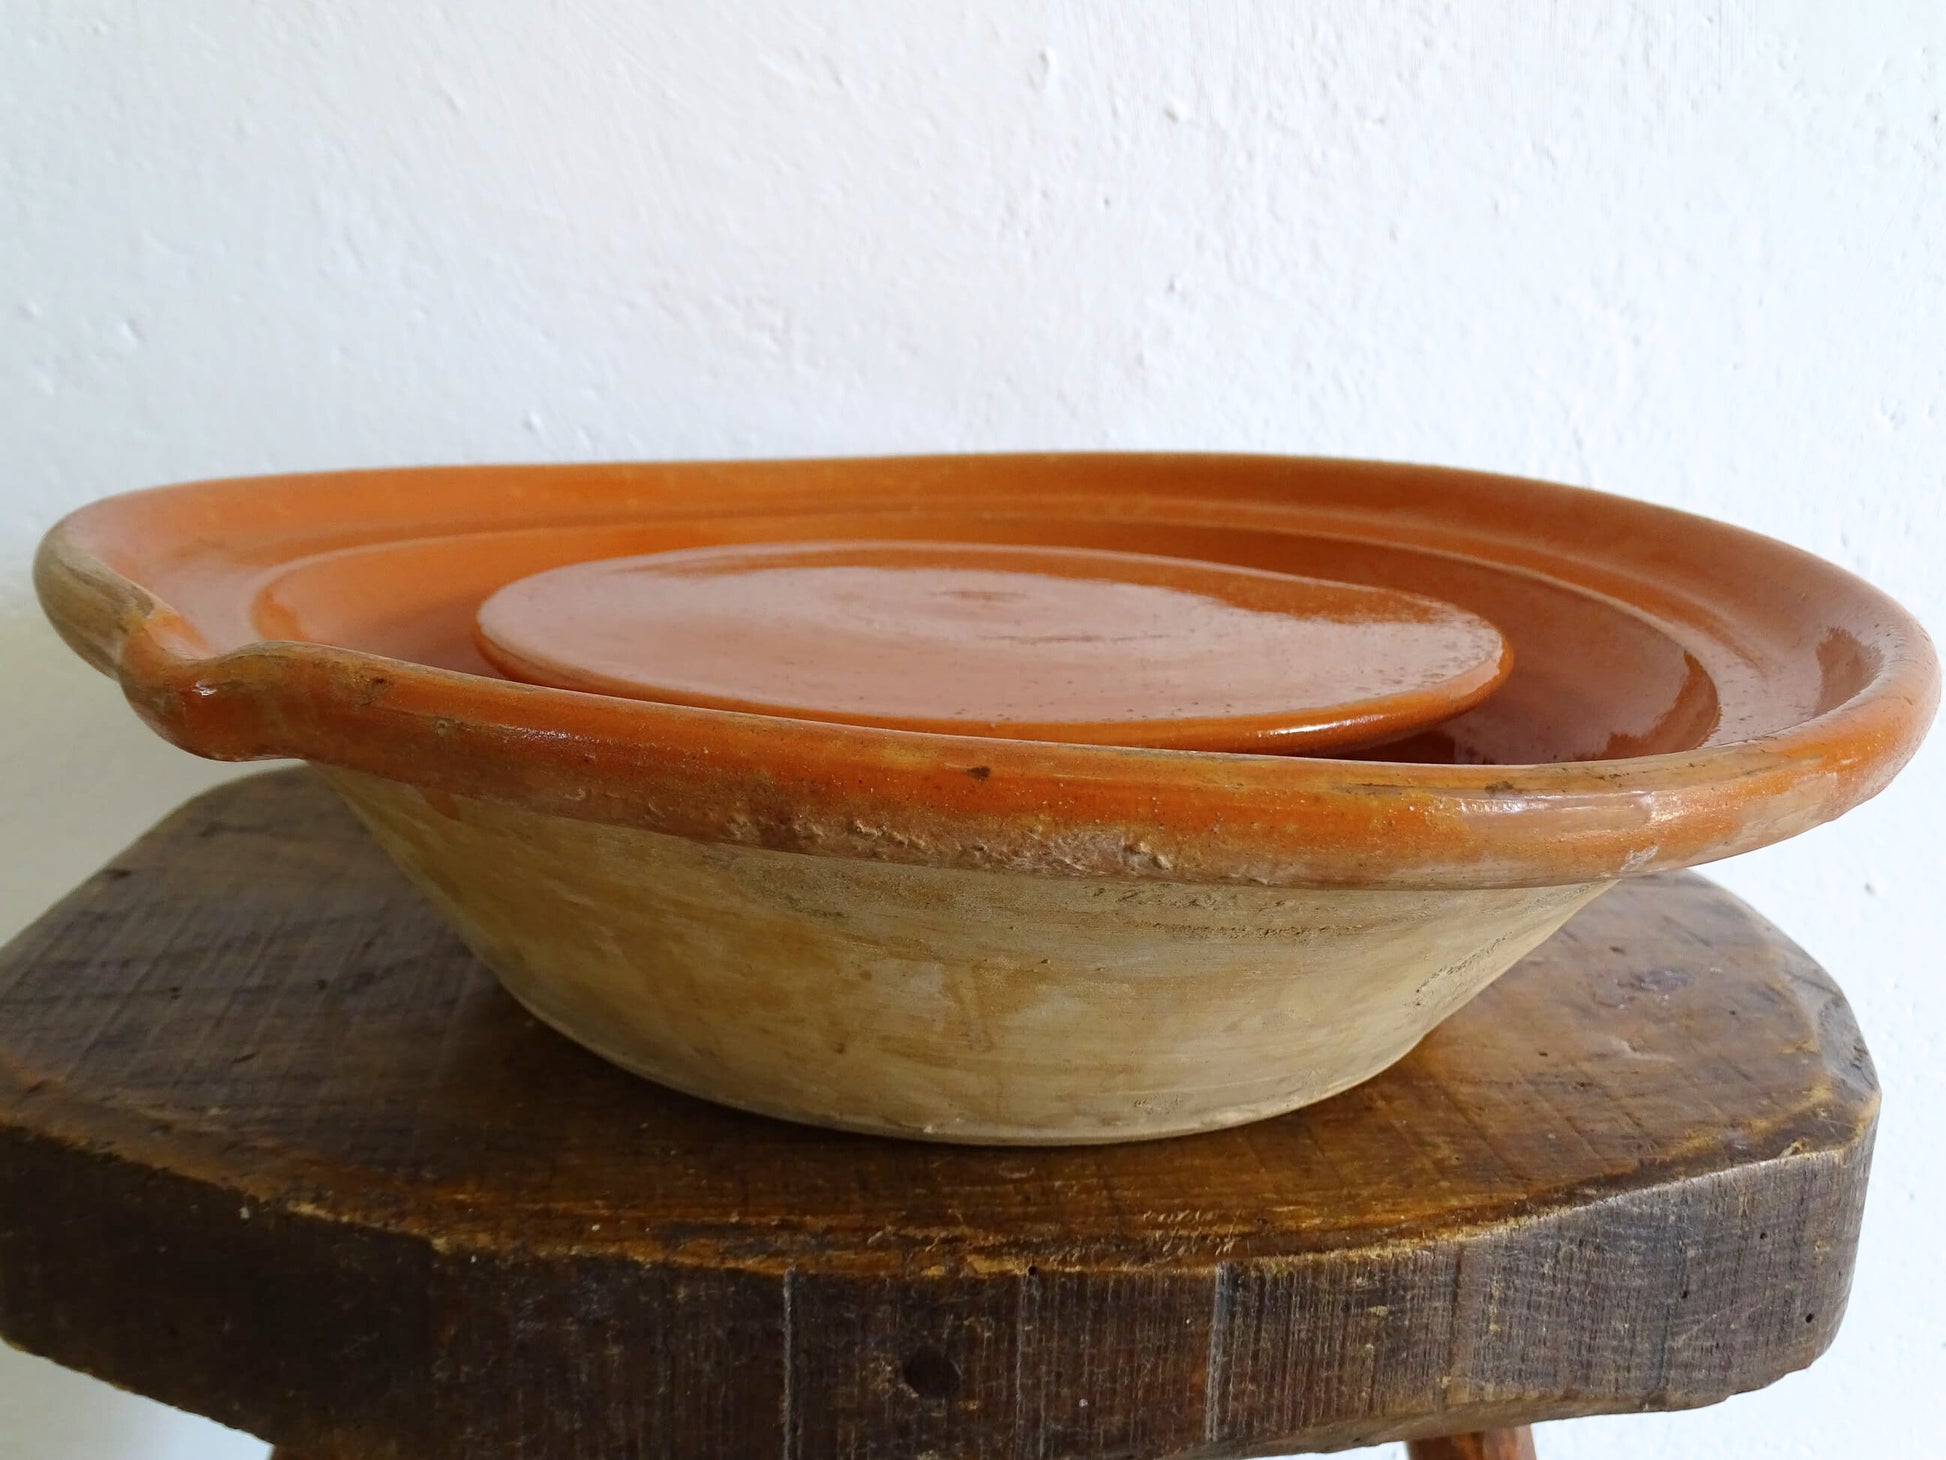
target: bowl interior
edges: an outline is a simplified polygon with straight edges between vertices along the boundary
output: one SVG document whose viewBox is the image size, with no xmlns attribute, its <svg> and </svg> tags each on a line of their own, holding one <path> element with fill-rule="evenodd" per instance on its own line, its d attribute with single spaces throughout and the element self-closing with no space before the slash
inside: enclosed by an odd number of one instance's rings
<svg viewBox="0 0 1946 1460">
<path fill-rule="evenodd" d="M 1796 685 L 1769 677 L 1724 714 L 1724 686 L 1708 666 L 1693 626 L 1659 621 L 1639 606 L 1520 567 L 1450 552 L 1297 531 L 1184 524 L 1151 520 L 1116 522 L 1046 514 L 969 516 L 906 511 L 895 513 L 804 513 L 534 527 L 363 544 L 314 556 L 270 573 L 251 598 L 251 626 L 265 638 L 319 643 L 487 677 L 502 677 L 474 646 L 473 623 L 480 604 L 503 585 L 547 569 L 595 559 L 728 543 L 814 541 L 840 538 L 1042 544 L 1188 557 L 1425 594 L 1469 610 L 1499 627 L 1514 649 L 1512 674 L 1485 703 L 1426 732 L 1349 755 L 1403 761 L 1517 764 L 1617 758 L 1691 749 L 1727 732 L 1789 724 L 1826 691 L 1816 673 Z"/>
</svg>

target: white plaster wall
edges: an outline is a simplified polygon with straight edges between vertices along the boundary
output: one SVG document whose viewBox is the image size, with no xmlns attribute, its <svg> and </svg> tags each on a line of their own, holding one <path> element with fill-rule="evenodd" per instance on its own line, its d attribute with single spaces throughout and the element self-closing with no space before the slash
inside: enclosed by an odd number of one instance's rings
<svg viewBox="0 0 1946 1460">
<path fill-rule="evenodd" d="M 1197 447 L 1366 454 L 1498 468 L 1591 484 L 1717 515 L 1792 541 L 1872 577 L 1937 626 L 1946 624 L 1946 5 L 1787 0 L 1474 0 L 927 5 L 809 0 L 516 2 L 0 0 L 0 922 L 10 931 L 181 796 L 223 774 L 159 744 L 42 627 L 27 590 L 31 547 L 61 512 L 115 489 L 204 475 L 381 463 L 1045 447 Z M 1946 1379 L 1946 992 L 1935 966 L 1946 910 L 1936 886 L 1946 738 L 1884 798 L 1833 827 L 1718 870 L 1844 979 L 1878 1059 L 1887 1101 L 1854 1301 L 1838 1345 L 1813 1371 L 1709 1412 L 1551 1426 L 1541 1442 L 1555 1460 L 1643 1454 L 1772 1457 L 1929 1454 Z M 0 1355 L 0 1454 L 11 1460 L 219 1460 L 260 1454 L 256 1444 L 11 1354 Z"/>
</svg>

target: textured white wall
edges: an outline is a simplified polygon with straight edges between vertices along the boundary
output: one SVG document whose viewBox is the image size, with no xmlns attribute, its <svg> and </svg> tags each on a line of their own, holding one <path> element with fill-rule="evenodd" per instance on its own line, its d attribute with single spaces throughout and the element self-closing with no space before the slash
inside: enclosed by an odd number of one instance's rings
<svg viewBox="0 0 1946 1460">
<path fill-rule="evenodd" d="M 470 5 L 6 0 L 0 22 L 0 922 L 11 930 L 215 770 L 159 744 L 41 627 L 26 584 L 34 540 L 62 511 L 115 489 L 203 475 L 374 463 L 1042 447 L 1200 447 L 1362 454 L 1491 467 L 1597 485 L 1729 518 L 1837 559 L 1945 625 L 1946 6 L 1765 0 L 1044 4 L 474 0 Z M 1928 1454 L 1945 1377 L 1946 992 L 1930 962 L 1946 938 L 1946 904 L 1935 888 L 1946 749 L 1933 748 L 1883 800 L 1818 833 L 1719 870 L 1845 980 L 1878 1059 L 1887 1099 L 1856 1295 L 1837 1347 L 1810 1373 L 1700 1415 L 1578 1422 L 1542 1434 L 1550 1456 Z M 261 1447 L 10 1354 L 0 1358 L 0 1452 L 12 1460 L 225 1460 Z"/>
</svg>

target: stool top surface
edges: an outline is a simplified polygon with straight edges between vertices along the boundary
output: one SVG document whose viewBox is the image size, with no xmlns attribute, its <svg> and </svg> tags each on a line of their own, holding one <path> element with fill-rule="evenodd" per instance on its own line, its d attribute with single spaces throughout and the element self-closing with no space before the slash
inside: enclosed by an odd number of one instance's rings
<svg viewBox="0 0 1946 1460">
<path fill-rule="evenodd" d="M 30 1348 L 290 1443 L 327 1446 L 363 1404 L 357 1444 L 410 1442 L 443 1457 L 434 1416 L 482 1453 L 554 1456 L 532 1417 L 454 1421 L 459 1394 L 480 1410 L 489 1350 L 505 1390 L 599 1337 L 616 1292 L 637 1281 L 781 1346 L 780 1392 L 663 1436 L 700 1455 L 763 1452 L 774 1420 L 791 1455 L 1035 1455 L 1229 1453 L 1274 1441 L 1335 1443 L 1568 1413 L 1704 1402 L 1809 1362 L 1834 1332 L 1848 1278 L 1878 1091 L 1844 1000 L 1817 966 L 1736 900 L 1690 873 L 1618 886 L 1380 1077 L 1322 1104 L 1241 1129 L 1130 1146 L 1029 1150 L 919 1145 L 798 1127 L 703 1104 L 626 1075 L 550 1032 L 506 998 L 313 777 L 286 770 L 202 796 L 125 853 L 0 955 L 0 1332 Z M 1140 1348 L 1150 1374 L 1059 1418 L 1024 1410 L 1023 1353 L 1055 1341 L 1078 1343 L 1056 1388 Z M 1355 1328 L 1362 1362 L 1403 1344 L 1399 1393 L 1368 1375 L 1333 1401 L 1305 1344 L 1344 1347 Z M 306 1333 L 272 1341 L 252 1326 L 281 1282 L 317 1312 Z M 223 1330 L 145 1347 L 127 1311 L 153 1304 Z M 379 1388 L 348 1356 L 378 1331 L 399 1355 Z M 1054 1294 L 1116 1314 L 1062 1339 Z M 1733 1311 L 1744 1337 L 1701 1345 L 1698 1335 Z M 545 1354 L 513 1314 L 562 1336 Z M 797 1381 L 794 1363 L 844 1368 Z"/>
</svg>

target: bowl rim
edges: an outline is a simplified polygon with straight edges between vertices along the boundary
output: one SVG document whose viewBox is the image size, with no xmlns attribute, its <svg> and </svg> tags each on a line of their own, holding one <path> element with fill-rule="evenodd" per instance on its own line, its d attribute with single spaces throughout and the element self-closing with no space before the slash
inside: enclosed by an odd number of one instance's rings
<svg viewBox="0 0 1946 1460">
<path fill-rule="evenodd" d="M 40 601 L 65 641 L 120 684 L 137 713 L 175 745 L 218 760 L 299 757 L 418 786 L 431 797 L 472 797 L 684 837 L 840 857 L 1035 874 L 1315 888 L 1485 888 L 1592 882 L 1685 866 L 1755 849 L 1831 819 L 1879 791 L 1917 750 L 1939 701 L 1938 662 L 1923 626 L 1885 594 L 1835 565 L 1768 537 L 1691 513 L 1587 489 L 1452 468 L 1313 457 L 1199 453 L 1054 452 L 714 461 L 386 468 L 203 480 L 111 496 L 68 515 L 43 538 L 34 569 Z M 531 526 L 598 521 L 677 482 L 694 493 L 728 493 L 753 511 L 862 491 L 892 500 L 981 481 L 981 473 L 1039 484 L 1035 509 L 1102 499 L 1073 485 L 1105 473 L 1138 509 L 1194 498 L 1232 523 L 1272 514 L 1297 486 L 1354 516 L 1392 512 L 1429 547 L 1460 542 L 1505 548 L 1499 567 L 1522 572 L 1521 545 L 1555 533 L 1553 566 L 1591 593 L 1626 581 L 1705 617 L 1712 581 L 1780 569 L 1828 596 L 1877 663 L 1866 682 L 1825 710 L 1780 731 L 1674 753 L 1533 765 L 1408 763 L 1032 742 L 880 729 L 620 699 L 499 680 L 316 643 L 260 639 L 221 649 L 149 584 L 217 552 L 226 532 L 326 499 L 346 522 L 390 514 L 385 541 L 439 526 L 436 505 L 493 503 Z"/>
</svg>

